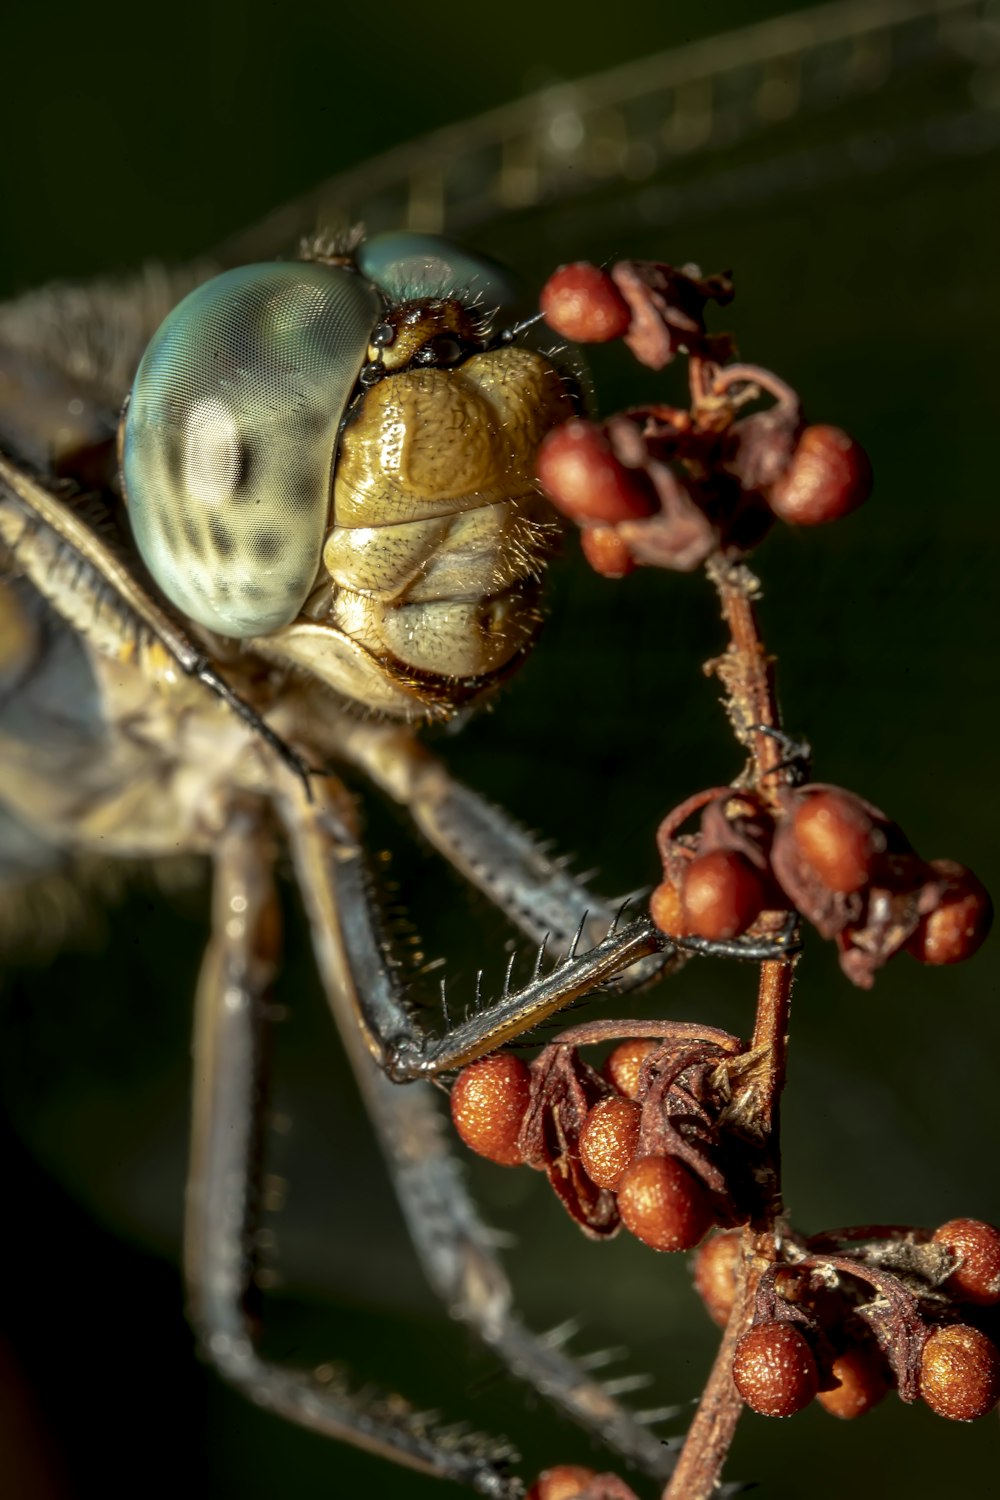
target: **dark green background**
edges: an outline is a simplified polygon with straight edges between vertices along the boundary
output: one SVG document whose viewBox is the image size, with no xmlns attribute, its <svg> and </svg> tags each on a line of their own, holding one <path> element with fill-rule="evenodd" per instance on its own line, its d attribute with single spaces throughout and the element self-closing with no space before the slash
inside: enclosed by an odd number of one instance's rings
<svg viewBox="0 0 1000 1500">
<path fill-rule="evenodd" d="M 558 259 L 636 253 L 736 270 L 739 299 L 715 324 L 734 328 L 745 356 L 775 368 L 803 393 L 811 416 L 848 426 L 872 451 L 878 487 L 869 509 L 831 531 L 774 535 L 759 555 L 768 643 L 777 651 L 787 723 L 814 743 L 817 777 L 852 786 L 898 818 L 924 853 L 963 859 L 997 889 L 996 730 L 996 154 L 910 158 L 885 171 L 861 170 L 812 186 L 719 206 L 687 205 L 672 222 L 650 229 L 624 192 L 484 230 L 482 240 L 537 278 Z M 205 931 L 205 890 L 169 897 L 139 889 L 57 963 L 15 967 L 2 996 L 6 1109 L 0 1387 L 0 1492 L 22 1499 L 170 1494 L 184 1486 L 219 1497 L 428 1496 L 444 1491 L 259 1415 L 194 1362 L 176 1273 L 183 1174 L 189 998 Z M 747 1 L 688 9 L 645 0 L 623 13 L 510 4 L 490 15 L 450 1 L 427 7 L 176 6 L 158 15 L 119 6 L 22 8 L 3 19 L 5 136 L 0 159 L 0 291 L 199 252 L 340 167 L 560 76 L 573 76 L 781 10 Z M 588 576 L 571 545 L 554 584 L 551 619 L 536 657 L 496 707 L 443 747 L 463 776 L 599 870 L 602 890 L 624 890 L 656 878 L 651 835 L 663 811 L 695 788 L 731 777 L 740 765 L 700 664 L 721 642 L 712 602 L 701 579 L 641 574 L 618 586 Z M 829 949 L 813 940 L 799 972 L 785 1118 L 788 1204 L 803 1229 L 876 1220 L 933 1224 L 962 1213 L 998 1220 L 996 944 L 965 969 L 926 972 L 902 957 L 863 995 L 842 981 Z M 296 1360 L 347 1357 L 367 1376 L 398 1384 L 421 1404 L 509 1431 L 525 1452 L 527 1474 L 549 1461 L 590 1459 L 589 1442 L 509 1384 L 432 1303 L 409 1254 L 308 967 L 303 927 L 290 905 L 288 998 L 294 1019 L 282 1032 L 280 1100 L 294 1123 L 274 1162 L 290 1179 L 289 1207 L 278 1225 L 286 1294 L 274 1301 L 271 1348 Z M 581 1347 L 621 1343 L 656 1380 L 642 1404 L 693 1400 L 710 1362 L 715 1334 L 690 1294 L 685 1266 L 623 1239 L 601 1248 L 580 1240 L 535 1176 L 474 1164 L 471 1175 L 492 1220 L 520 1235 L 510 1264 L 535 1327 L 582 1314 Z M 966 1429 L 890 1400 L 865 1422 L 843 1426 L 812 1409 L 786 1425 L 745 1419 L 728 1470 L 774 1499 L 971 1492 L 995 1470 L 996 1420 Z M 394 816 L 375 810 L 372 838 L 399 848 L 397 878 L 422 890 L 419 919 L 459 983 L 502 948 L 500 924 L 412 848 Z M 744 1030 L 751 1014 L 753 973 L 700 963 L 641 1006 Z M 646 396 L 651 386 L 615 352 L 594 363 L 602 406 Z M 702 192 L 733 165 L 717 155 L 691 167 L 683 181 Z M 800 123 L 760 151 L 786 154 L 810 138 Z M 857 128 L 845 109 L 830 139 Z"/>
</svg>

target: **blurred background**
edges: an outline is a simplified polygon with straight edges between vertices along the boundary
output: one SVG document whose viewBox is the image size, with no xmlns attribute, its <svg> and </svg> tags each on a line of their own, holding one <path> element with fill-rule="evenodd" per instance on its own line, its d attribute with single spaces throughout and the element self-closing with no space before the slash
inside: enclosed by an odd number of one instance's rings
<svg viewBox="0 0 1000 1500">
<path fill-rule="evenodd" d="M 490 17 L 454 0 L 367 8 L 177 5 L 163 12 L 57 3 L 4 16 L 6 146 L 0 156 L 0 293 L 221 250 L 224 259 L 281 254 L 318 223 L 447 227 L 519 268 L 530 287 L 563 259 L 650 256 L 735 272 L 738 297 L 714 322 L 802 392 L 810 418 L 844 425 L 869 447 L 878 483 L 870 506 L 829 531 L 775 533 L 756 557 L 767 595 L 761 610 L 789 728 L 814 744 L 816 778 L 847 784 L 898 818 L 923 854 L 959 858 L 999 890 L 996 806 L 996 222 L 1000 128 L 1000 11 L 995 3 L 841 3 L 795 10 L 754 0 L 686 7 L 639 0 L 623 15 L 583 0 L 570 10 L 511 1 Z M 23 1500 L 162 1495 L 187 1485 L 224 1500 L 369 1494 L 431 1500 L 434 1484 L 287 1427 L 226 1391 L 194 1358 L 178 1277 L 191 994 L 206 930 L 206 882 L 169 895 L 140 884 L 50 961 L 10 954 L 0 995 L 4 1236 L 0 1253 L 0 1493 Z M 639 573 L 619 584 L 591 576 L 571 539 L 554 575 L 550 617 L 536 655 L 494 708 L 439 745 L 461 776 L 579 859 L 605 893 L 655 880 L 654 829 L 663 812 L 694 789 L 733 777 L 742 765 L 701 665 L 722 643 L 713 600 L 702 579 Z M 877 1220 L 933 1225 L 958 1214 L 997 1220 L 997 942 L 965 968 L 927 971 L 901 956 L 865 995 L 843 981 L 829 947 L 812 939 L 798 973 L 785 1118 L 786 1198 L 802 1230 Z M 529 1475 L 548 1462 L 594 1460 L 588 1439 L 511 1384 L 432 1301 L 409 1249 L 310 967 L 305 929 L 290 893 L 277 1103 L 290 1122 L 267 1164 L 288 1178 L 288 1206 L 275 1224 L 282 1283 L 269 1299 L 269 1349 L 295 1362 L 346 1359 L 364 1376 L 516 1440 Z M 623 1372 L 650 1371 L 643 1407 L 697 1398 L 717 1341 L 680 1258 L 658 1257 L 624 1236 L 604 1247 L 582 1240 L 535 1174 L 471 1163 L 469 1173 L 489 1219 L 519 1239 L 508 1262 L 533 1327 L 582 1316 L 578 1349 L 625 1345 Z M 928 1493 L 972 1493 L 995 1472 L 996 1419 L 961 1428 L 893 1400 L 851 1426 L 811 1409 L 786 1425 L 745 1417 L 727 1471 L 775 1499 Z M 501 967 L 509 932 L 444 869 L 435 874 L 394 813 L 371 807 L 372 843 L 390 848 L 404 898 L 420 887 L 417 919 L 455 987 Z M 699 962 L 631 1009 L 748 1029 L 754 971 Z M 601 408 L 652 398 L 649 379 L 615 349 L 591 361 Z M 476 116 L 452 136 L 420 138 Z"/>
</svg>

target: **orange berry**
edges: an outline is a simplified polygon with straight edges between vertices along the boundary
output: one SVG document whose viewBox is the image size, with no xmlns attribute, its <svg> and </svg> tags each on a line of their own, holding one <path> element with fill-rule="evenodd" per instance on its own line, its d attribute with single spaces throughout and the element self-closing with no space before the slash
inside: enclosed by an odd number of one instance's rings
<svg viewBox="0 0 1000 1500">
<path fill-rule="evenodd" d="M 452 1118 L 461 1139 L 472 1150 L 500 1165 L 520 1165 L 523 1161 L 516 1141 L 530 1098 L 531 1073 L 527 1065 L 515 1054 L 498 1052 L 472 1063 L 459 1073 L 452 1088 L 450 1099 Z"/>
<path fill-rule="evenodd" d="M 618 1044 L 606 1059 L 602 1070 L 605 1077 L 625 1098 L 632 1100 L 638 1097 L 639 1075 L 642 1064 L 660 1043 L 649 1039 L 628 1039 Z"/>
<path fill-rule="evenodd" d="M 586 527 L 581 534 L 581 546 L 585 557 L 593 570 L 602 576 L 610 578 L 624 577 L 635 569 L 636 565 L 626 544 L 613 526 L 599 524 Z"/>
<path fill-rule="evenodd" d="M 734 1354 L 733 1379 L 742 1398 L 751 1409 L 764 1416 L 787 1417 L 804 1408 L 817 1395 L 818 1375 L 814 1355 L 804 1335 L 789 1322 L 763 1322 L 754 1326 L 739 1340 Z"/>
<path fill-rule="evenodd" d="M 764 886 L 759 874 L 743 855 L 734 850 L 716 849 L 695 857 L 685 869 L 681 897 L 684 919 L 688 932 L 709 940 L 723 940 L 733 938 L 746 931 L 760 913 L 765 897 Z"/>
<path fill-rule="evenodd" d="M 526 1500 L 574 1500 L 597 1475 L 594 1470 L 578 1465 L 557 1465 L 542 1472 L 538 1479 L 528 1492 Z"/>
<path fill-rule="evenodd" d="M 858 890 L 868 882 L 873 857 L 882 841 L 871 818 L 858 799 L 845 791 L 829 789 L 803 795 L 792 815 L 792 827 L 795 844 L 804 859 L 830 891 L 846 894 Z"/>
<path fill-rule="evenodd" d="M 862 446 L 838 427 L 818 425 L 804 428 L 787 469 L 767 493 L 768 504 L 773 513 L 786 522 L 801 525 L 816 525 L 838 519 L 854 510 L 866 500 L 871 491 L 872 479 L 870 462 Z"/>
<path fill-rule="evenodd" d="M 621 1177 L 617 1192 L 618 1207 L 623 1223 L 634 1236 L 653 1249 L 670 1252 L 692 1249 L 704 1236 L 713 1223 L 713 1212 L 706 1192 L 687 1169 L 674 1157 L 652 1156 L 634 1161 Z"/>
<path fill-rule="evenodd" d="M 932 1236 L 933 1242 L 943 1245 L 959 1258 L 959 1264 L 944 1284 L 944 1290 L 955 1299 L 979 1305 L 992 1305 L 1000 1302 L 1000 1230 L 989 1224 L 969 1218 L 958 1218 L 941 1225 Z"/>
<path fill-rule="evenodd" d="M 631 321 L 631 313 L 628 305 L 608 273 L 586 261 L 560 267 L 547 281 L 540 296 L 540 307 L 548 325 L 565 338 L 579 342 L 606 342 L 620 337 L 626 333 Z"/>
<path fill-rule="evenodd" d="M 588 1113 L 579 1138 L 580 1159 L 587 1174 L 598 1187 L 616 1190 L 624 1172 L 632 1161 L 638 1141 L 642 1109 L 635 1101 L 618 1096 L 613 1096 L 598 1101 Z"/>
<path fill-rule="evenodd" d="M 962 1324 L 952 1324 L 936 1328 L 927 1339 L 921 1356 L 920 1377 L 920 1394 L 928 1406 L 939 1415 L 953 1420 L 970 1421 L 987 1415 L 1000 1402 L 1000 1352 L 990 1339 L 978 1329 Z"/>
<path fill-rule="evenodd" d="M 906 945 L 907 951 L 921 962 L 928 965 L 944 965 L 959 962 L 972 956 L 984 942 L 992 926 L 993 908 L 989 893 L 973 873 L 964 866 L 950 860 L 932 860 L 930 868 L 949 880 L 950 886 L 938 907 L 923 918 Z"/>
<path fill-rule="evenodd" d="M 736 1296 L 738 1268 L 742 1257 L 740 1231 L 729 1230 L 713 1235 L 698 1248 L 693 1265 L 694 1284 L 712 1320 L 720 1327 L 725 1327 L 728 1322 Z"/>
<path fill-rule="evenodd" d="M 831 1371 L 840 1384 L 832 1389 L 818 1392 L 817 1399 L 822 1407 L 830 1414 L 844 1420 L 851 1420 L 864 1414 L 878 1404 L 890 1388 L 889 1376 L 883 1357 L 876 1347 L 866 1344 L 849 1348 L 834 1358 Z"/>
<path fill-rule="evenodd" d="M 659 930 L 669 936 L 677 937 L 685 936 L 687 929 L 681 894 L 676 885 L 670 881 L 664 881 L 653 890 L 650 899 L 649 908 L 652 919 Z"/>
<path fill-rule="evenodd" d="M 573 520 L 581 523 L 600 522 L 612 525 L 624 520 L 646 517 L 657 508 L 651 487 L 640 470 L 628 468 L 619 461 L 600 427 L 581 418 L 573 418 L 551 430 L 541 444 L 537 459 L 537 471 L 540 482 L 555 505 Z"/>
</svg>

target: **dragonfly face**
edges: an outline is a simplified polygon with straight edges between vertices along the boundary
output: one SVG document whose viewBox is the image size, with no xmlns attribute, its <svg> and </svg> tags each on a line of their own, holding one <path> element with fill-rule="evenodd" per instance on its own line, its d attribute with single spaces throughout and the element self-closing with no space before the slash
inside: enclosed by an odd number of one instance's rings
<svg viewBox="0 0 1000 1500">
<path fill-rule="evenodd" d="M 536 584 L 556 531 L 533 478 L 534 454 L 544 433 L 574 408 L 556 367 L 534 351 L 501 343 L 487 295 L 507 292 L 488 266 L 434 238 L 386 235 L 363 247 L 358 259 L 252 266 L 224 273 L 189 294 L 158 329 L 139 366 L 122 425 L 122 475 L 133 534 L 146 565 L 171 603 L 199 625 L 306 670 L 361 705 L 408 719 L 448 713 L 494 686 L 522 656 L 537 628 Z"/>
</svg>

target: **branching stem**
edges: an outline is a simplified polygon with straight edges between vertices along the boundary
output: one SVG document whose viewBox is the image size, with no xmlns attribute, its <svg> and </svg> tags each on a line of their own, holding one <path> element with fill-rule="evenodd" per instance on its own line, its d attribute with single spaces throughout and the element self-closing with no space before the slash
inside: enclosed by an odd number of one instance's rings
<svg viewBox="0 0 1000 1500">
<path fill-rule="evenodd" d="M 761 1274 L 776 1259 L 781 1202 L 779 1106 L 786 1073 L 788 1023 L 794 963 L 791 959 L 761 964 L 751 1054 L 760 1061 L 741 1081 L 740 1124 L 761 1146 L 759 1177 L 764 1205 L 759 1221 L 744 1228 L 741 1284 L 736 1301 L 675 1471 L 663 1495 L 663 1500 L 708 1500 L 716 1488 L 743 1405 L 732 1379 L 733 1353 L 739 1339 L 752 1322 L 755 1297 Z M 773 805 L 782 770 L 783 755 L 780 738 L 766 731 L 781 731 L 771 663 L 761 638 L 753 602 L 758 592 L 758 581 L 748 569 L 717 556 L 708 563 L 708 573 L 717 589 L 730 640 L 723 657 L 709 665 L 726 688 L 726 709 L 736 737 L 752 754 L 744 783 Z"/>
</svg>

